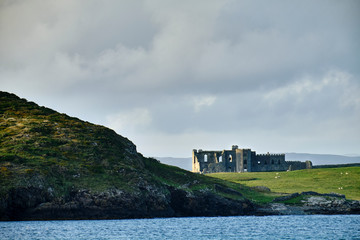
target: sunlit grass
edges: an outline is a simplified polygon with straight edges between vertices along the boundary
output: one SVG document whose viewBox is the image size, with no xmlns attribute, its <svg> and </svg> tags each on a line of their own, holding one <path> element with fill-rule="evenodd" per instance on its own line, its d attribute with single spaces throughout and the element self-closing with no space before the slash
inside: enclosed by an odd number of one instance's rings
<svg viewBox="0 0 360 240">
<path fill-rule="evenodd" d="M 328 193 L 332 192 L 336 193 L 343 194 L 349 199 L 360 200 L 360 167 L 345 167 L 341 168 L 335 168 L 313 169 L 302 170 L 286 172 L 260 172 L 238 173 L 218 173 L 208 174 L 208 176 L 246 185 L 247 186 L 268 186 L 273 192 L 286 193 L 291 193 L 307 191 L 313 191 L 321 193 Z"/>
</svg>

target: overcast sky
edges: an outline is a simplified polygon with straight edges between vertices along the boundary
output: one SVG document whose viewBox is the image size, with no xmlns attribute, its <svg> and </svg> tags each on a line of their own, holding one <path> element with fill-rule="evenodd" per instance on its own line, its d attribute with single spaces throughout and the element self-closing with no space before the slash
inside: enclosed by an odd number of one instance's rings
<svg viewBox="0 0 360 240">
<path fill-rule="evenodd" d="M 289 152 L 344 154 L 360 154 L 360 0 L 300 0 L 296 1 L 280 0 L 242 0 L 139 1 L 121 1 L 117 0 L 97 1 L 0 0 L 0 90 L 14 93 L 23 98 L 90 122 L 107 126 L 133 141 L 144 156 L 156 156 L 189 157 L 193 149 L 223 150 L 236 143 L 241 148 L 251 148 L 259 153 L 270 152 L 278 153 Z"/>
</svg>

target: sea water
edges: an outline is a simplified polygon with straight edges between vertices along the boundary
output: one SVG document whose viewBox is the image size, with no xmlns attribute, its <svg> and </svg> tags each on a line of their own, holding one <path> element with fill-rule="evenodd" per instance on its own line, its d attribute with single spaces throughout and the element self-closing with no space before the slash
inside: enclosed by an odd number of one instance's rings
<svg viewBox="0 0 360 240">
<path fill-rule="evenodd" d="M 30 221 L 8 222 L 0 222 L 0 239 L 36 239 L 40 240 L 59 239 L 158 239 L 271 239 L 360 239 L 360 215 L 310 215 L 306 216 L 249 216 L 227 217 L 209 217 L 175 218 L 139 219 L 123 220 L 77 220 L 55 221 Z"/>
</svg>

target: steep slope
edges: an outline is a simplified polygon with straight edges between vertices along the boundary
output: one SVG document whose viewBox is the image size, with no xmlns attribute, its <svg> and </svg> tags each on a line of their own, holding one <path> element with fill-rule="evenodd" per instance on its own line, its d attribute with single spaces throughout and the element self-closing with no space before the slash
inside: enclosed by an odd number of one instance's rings
<svg viewBox="0 0 360 240">
<path fill-rule="evenodd" d="M 136 151 L 136 146 L 130 141 L 107 128 L 82 121 L 54 111 L 5 92 L 0 92 L 0 220 L 51 219 L 90 219 L 180 216 L 204 216 L 253 214 L 255 206 L 241 194 L 243 193 L 258 194 L 240 185 L 191 173 L 178 168 L 160 164 L 156 159 L 146 158 Z"/>
</svg>

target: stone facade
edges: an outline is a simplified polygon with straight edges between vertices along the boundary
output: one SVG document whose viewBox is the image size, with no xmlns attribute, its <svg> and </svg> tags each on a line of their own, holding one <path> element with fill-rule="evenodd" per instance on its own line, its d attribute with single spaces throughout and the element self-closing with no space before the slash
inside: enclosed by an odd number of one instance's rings
<svg viewBox="0 0 360 240">
<path fill-rule="evenodd" d="M 312 167 L 311 161 L 302 162 L 298 161 L 285 161 L 285 154 L 258 154 L 250 149 L 239 149 L 237 145 L 233 145 L 231 150 L 213 151 L 204 151 L 200 149 L 198 150 L 194 149 L 192 153 L 192 171 L 199 173 L 228 172 L 256 172 L 279 171 L 293 170 L 308 169 Z"/>
</svg>

